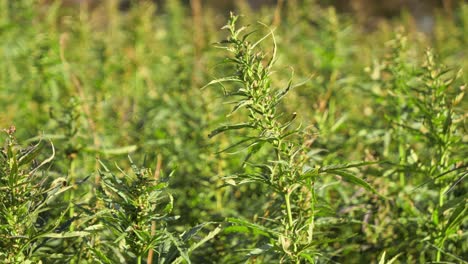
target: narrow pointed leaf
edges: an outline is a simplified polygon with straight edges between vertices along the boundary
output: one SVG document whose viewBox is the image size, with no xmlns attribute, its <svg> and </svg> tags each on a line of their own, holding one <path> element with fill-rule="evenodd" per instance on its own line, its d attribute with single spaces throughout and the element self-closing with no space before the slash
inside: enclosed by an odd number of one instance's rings
<svg viewBox="0 0 468 264">
<path fill-rule="evenodd" d="M 211 138 L 220 133 L 230 130 L 235 130 L 245 128 L 253 128 L 253 126 L 249 123 L 242 123 L 240 124 L 230 125 L 226 125 L 218 128 L 212 131 L 208 136 L 210 138 Z"/>
<path fill-rule="evenodd" d="M 378 194 L 378 192 L 368 183 L 362 179 L 351 173 L 346 171 L 338 170 L 333 170 L 332 174 L 338 175 L 342 177 L 343 179 L 344 180 L 348 182 L 359 186 L 362 187 L 367 190 L 376 194 Z"/>
</svg>

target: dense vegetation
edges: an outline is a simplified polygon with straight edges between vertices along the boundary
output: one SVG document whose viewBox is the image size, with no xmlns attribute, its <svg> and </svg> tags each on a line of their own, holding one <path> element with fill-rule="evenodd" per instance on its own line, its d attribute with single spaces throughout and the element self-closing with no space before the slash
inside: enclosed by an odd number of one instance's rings
<svg viewBox="0 0 468 264">
<path fill-rule="evenodd" d="M 187 7 L 174 0 L 161 7 L 143 2 L 122 12 L 115 1 L 104 1 L 94 8 L 61 6 L 61 0 L 45 5 L 31 0 L 0 0 L 0 143 L 0 263 L 467 263 L 468 257 L 468 138 L 466 89 L 468 58 L 468 4 L 459 3 L 451 13 L 437 11 L 432 34 L 420 33 L 412 17 L 404 12 L 397 18 L 380 22 L 370 29 L 357 22 L 363 19 L 339 14 L 331 7 L 318 6 L 314 1 L 285 1 L 282 9 L 268 8 L 253 11 L 239 0 L 235 13 L 221 17 L 209 8 Z"/>
</svg>

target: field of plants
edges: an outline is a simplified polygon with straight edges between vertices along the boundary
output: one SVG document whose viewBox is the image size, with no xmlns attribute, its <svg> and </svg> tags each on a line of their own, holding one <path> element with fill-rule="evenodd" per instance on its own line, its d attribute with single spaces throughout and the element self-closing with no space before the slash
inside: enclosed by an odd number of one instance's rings
<svg viewBox="0 0 468 264">
<path fill-rule="evenodd" d="M 0 263 L 389 263 L 468 263 L 468 100 L 464 96 L 468 75 L 468 4 L 456 0 L 453 10 L 435 10 L 431 32 L 422 33 L 415 18 L 403 11 L 399 17 L 376 21 L 371 27 L 362 23 L 363 18 L 306 0 L 278 1 L 284 4 L 252 10 L 245 1 L 236 1 L 232 14 L 199 5 L 202 1 L 191 1 L 191 5 L 174 0 L 159 5 L 143 0 L 125 10 L 119 9 L 118 1 L 106 0 L 97 5 L 65 5 L 60 1 L 0 0 Z"/>
</svg>

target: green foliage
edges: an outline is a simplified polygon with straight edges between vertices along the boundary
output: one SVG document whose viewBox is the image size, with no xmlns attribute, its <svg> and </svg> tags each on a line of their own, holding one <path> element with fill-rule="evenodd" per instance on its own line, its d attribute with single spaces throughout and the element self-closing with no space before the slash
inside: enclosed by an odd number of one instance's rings
<svg viewBox="0 0 468 264">
<path fill-rule="evenodd" d="M 56 253 L 52 249 L 53 245 L 57 240 L 70 239 L 90 235 L 84 231 L 67 231 L 73 219 L 66 217 L 70 207 L 60 200 L 73 186 L 68 184 L 65 178 L 61 177 L 53 179 L 48 175 L 47 171 L 41 169 L 53 160 L 55 153 L 54 146 L 50 144 L 52 155 L 48 158 L 42 161 L 35 160 L 44 150 L 47 143 L 41 141 L 34 145 L 24 148 L 19 147 L 14 136 L 15 127 L 13 126 L 5 131 L 7 139 L 4 147 L 1 152 L 0 168 L 0 198 L 2 202 L 0 212 L 0 245 L 1 249 L 0 256 L 5 263 L 34 263 L 52 254 L 51 259 L 57 258 Z"/>
<path fill-rule="evenodd" d="M 97 256 L 106 256 L 100 260 L 110 264 L 118 260 L 102 252 L 108 252 L 116 249 L 121 253 L 120 258 L 129 261 L 141 263 L 150 250 L 154 250 L 158 263 L 170 263 L 174 260 L 167 256 L 177 257 L 173 252 L 169 253 L 172 245 L 176 245 L 182 257 L 188 261 L 188 255 L 181 247 L 182 242 L 167 230 L 167 223 L 172 219 L 170 215 L 173 205 L 173 198 L 167 191 L 167 182 L 160 179 L 155 179 L 150 170 L 145 168 L 139 168 L 130 160 L 132 172 L 127 174 L 121 170 L 122 176 L 116 175 L 109 171 L 106 166 L 102 165 L 100 186 L 97 195 L 97 203 L 104 205 L 96 212 L 101 227 L 111 231 L 106 236 L 100 237 L 102 246 L 110 249 L 92 249 Z"/>
<path fill-rule="evenodd" d="M 228 178 L 228 182 L 235 185 L 249 183 L 259 183 L 267 186 L 265 195 L 273 199 L 273 205 L 268 209 L 274 217 L 268 218 L 268 225 L 262 226 L 241 221 L 228 221 L 233 224 L 243 225 L 268 238 L 268 242 L 248 253 L 247 257 L 258 256 L 266 253 L 270 250 L 279 255 L 275 261 L 283 263 L 299 263 L 303 261 L 314 262 L 315 257 L 319 255 L 316 247 L 325 241 L 330 242 L 326 237 L 314 236 L 315 228 L 315 216 L 319 210 L 317 205 L 316 190 L 316 178 L 326 174 L 339 176 L 346 181 L 372 191 L 376 192 L 368 183 L 355 175 L 348 169 L 358 167 L 364 164 L 349 164 L 310 168 L 305 165 L 308 163 L 307 146 L 300 142 L 299 136 L 308 137 L 307 132 L 299 128 L 291 128 L 296 115 L 296 111 L 286 120 L 279 111 L 277 106 L 293 86 L 291 79 L 286 87 L 280 90 L 275 90 L 272 86 L 271 78 L 273 64 L 276 59 L 276 43 L 272 32 L 261 39 L 253 43 L 248 40 L 252 33 L 243 33 L 246 27 L 237 28 L 236 23 L 239 17 L 231 14 L 230 20 L 224 28 L 229 31 L 229 38 L 222 42 L 224 48 L 234 55 L 226 60 L 235 65 L 235 75 L 211 81 L 208 85 L 217 83 L 232 82 L 241 84 L 233 90 L 224 90 L 225 96 L 237 98 L 232 102 L 234 106 L 229 115 L 245 107 L 248 121 L 243 123 L 223 126 L 211 132 L 210 137 L 231 130 L 248 129 L 254 131 L 253 135 L 247 134 L 238 142 L 224 150 L 241 149 L 247 149 L 247 156 L 244 160 L 244 164 L 250 166 L 252 170 L 236 174 Z M 272 153 L 264 163 L 252 163 L 248 161 L 250 157 L 260 151 L 262 147 L 270 147 Z M 269 35 L 273 37 L 274 47 L 270 58 L 257 46 Z"/>
<path fill-rule="evenodd" d="M 453 235 L 463 229 L 463 223 L 466 219 L 466 196 L 463 192 L 463 179 L 466 174 L 466 158 L 459 154 L 468 152 L 466 146 L 462 143 L 464 131 L 463 122 L 463 113 L 459 106 L 463 99 L 464 88 L 453 86 L 461 72 L 454 76 L 450 71 L 435 61 L 434 53 L 430 50 L 426 51 L 421 66 L 413 66 L 406 56 L 406 43 L 407 39 L 402 32 L 398 32 L 391 46 L 390 56 L 378 75 L 382 76 L 386 73 L 388 77 L 376 78 L 379 86 L 385 89 L 379 94 L 377 100 L 387 101 L 384 111 L 390 129 L 388 133 L 389 139 L 388 148 L 384 154 L 397 165 L 387 169 L 389 175 L 398 173 L 400 189 L 410 184 L 415 186 L 411 193 L 418 192 L 427 195 L 424 207 L 430 214 L 419 211 L 413 212 L 421 219 L 415 224 L 421 233 L 413 235 L 420 237 L 421 241 L 425 241 L 422 251 L 426 252 L 428 259 L 434 259 L 441 262 L 443 253 L 447 254 L 446 248 L 455 247 L 460 241 L 458 235 Z M 461 259 L 462 256 L 450 255 L 449 258 Z M 407 202 L 415 203 L 411 197 Z M 381 97 L 385 94 L 385 99 Z"/>
<path fill-rule="evenodd" d="M 434 11 L 432 31 L 424 33 L 417 28 L 421 18 L 406 13 L 387 19 L 376 19 L 343 12 L 314 0 L 278 1 L 277 5 L 251 9 L 245 0 L 231 4 L 247 26 L 243 28 L 235 15 L 229 19 L 205 1 L 168 1 L 160 6 L 151 1 L 131 1 L 130 8 L 122 10 L 117 1 L 58 1 L 0 0 L 0 123 L 2 148 L 0 156 L 0 263 L 322 263 L 465 263 L 468 258 L 467 179 L 468 147 L 466 86 L 468 5 L 460 1 Z M 222 88 L 223 94 L 215 89 L 199 89 L 206 83 Z M 210 45 L 224 38 L 218 45 L 226 54 Z"/>
</svg>

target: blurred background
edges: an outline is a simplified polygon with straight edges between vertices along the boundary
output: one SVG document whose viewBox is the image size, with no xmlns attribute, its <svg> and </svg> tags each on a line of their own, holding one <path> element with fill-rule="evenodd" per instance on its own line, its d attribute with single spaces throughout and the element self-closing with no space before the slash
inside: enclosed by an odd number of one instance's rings
<svg viewBox="0 0 468 264">
<path fill-rule="evenodd" d="M 430 31 L 434 23 L 434 10 L 444 10 L 448 15 L 452 15 L 452 12 L 459 2 L 463 2 L 465 0 L 397 0 L 387 1 L 365 0 L 318 0 L 317 3 L 322 6 L 334 6 L 339 12 L 351 14 L 355 16 L 367 27 L 372 29 L 379 20 L 392 18 L 401 14 L 401 12 L 408 12 L 415 17 L 422 30 L 426 32 Z M 184 5 L 202 9 L 213 9 L 222 13 L 236 9 L 236 6 L 243 5 L 247 5 L 256 10 L 266 7 L 276 6 L 281 8 L 287 2 L 302 2 L 299 0 L 224 0 L 185 0 L 181 1 Z M 99 5 L 104 1 L 96 0 L 63 0 L 64 3 L 73 6 L 84 4 L 94 7 Z M 140 4 L 148 0 L 120 0 L 119 5 L 121 10 L 128 10 L 133 5 Z M 164 6 L 168 0 L 154 0 L 150 2 L 156 3 L 159 6 Z M 44 0 L 45 3 L 52 2 L 49 0 Z"/>
</svg>

